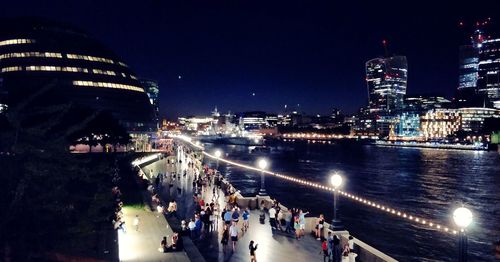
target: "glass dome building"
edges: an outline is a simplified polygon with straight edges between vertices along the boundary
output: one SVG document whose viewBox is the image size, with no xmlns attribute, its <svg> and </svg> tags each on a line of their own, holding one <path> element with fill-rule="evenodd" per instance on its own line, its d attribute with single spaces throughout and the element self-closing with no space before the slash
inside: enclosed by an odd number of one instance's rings
<svg viewBox="0 0 500 262">
<path fill-rule="evenodd" d="M 83 31 L 54 22 L 38 19 L 2 19 L 0 23 L 0 90 L 4 101 L 0 102 L 10 107 L 14 106 L 28 96 L 43 89 L 43 102 L 49 104 L 73 103 L 100 111 L 109 111 L 129 132 L 155 131 L 153 108 L 144 89 L 131 69 L 118 57 L 111 51 Z"/>
</svg>

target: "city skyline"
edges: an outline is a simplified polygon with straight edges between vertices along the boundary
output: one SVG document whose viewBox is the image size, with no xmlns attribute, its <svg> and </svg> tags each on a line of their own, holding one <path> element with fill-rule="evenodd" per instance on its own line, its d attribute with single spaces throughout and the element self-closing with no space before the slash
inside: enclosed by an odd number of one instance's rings
<svg viewBox="0 0 500 262">
<path fill-rule="evenodd" d="M 76 26 L 103 42 L 129 64 L 139 77 L 157 80 L 160 88 L 160 116 L 172 119 L 185 114 L 197 115 L 208 112 L 216 106 L 223 112 L 259 110 L 278 113 L 286 105 L 290 108 L 300 106 L 299 110 L 311 113 L 327 114 L 335 107 L 349 114 L 367 105 L 367 98 L 364 66 L 367 61 L 385 55 L 381 40 L 387 40 L 390 54 L 406 56 L 409 62 L 407 95 L 431 93 L 452 97 L 458 85 L 459 46 L 467 43 L 466 37 L 473 31 L 458 27 L 460 20 L 467 24 L 491 16 L 494 25 L 487 31 L 494 36 L 498 19 L 483 6 L 494 6 L 494 2 L 484 1 L 475 5 L 458 5 L 449 13 L 445 4 L 435 4 L 430 8 L 423 4 L 411 6 L 412 14 L 400 10 L 390 3 L 382 7 L 371 4 L 344 4 L 320 3 L 315 6 L 295 3 L 262 5 L 258 3 L 198 3 L 194 5 L 172 2 L 164 3 L 152 1 L 137 5 L 125 4 L 105 12 L 99 11 L 99 5 L 110 5 L 94 2 L 67 5 L 31 3 L 32 9 L 26 10 L 23 3 L 8 3 L 0 14 L 4 17 L 37 15 Z"/>
</svg>

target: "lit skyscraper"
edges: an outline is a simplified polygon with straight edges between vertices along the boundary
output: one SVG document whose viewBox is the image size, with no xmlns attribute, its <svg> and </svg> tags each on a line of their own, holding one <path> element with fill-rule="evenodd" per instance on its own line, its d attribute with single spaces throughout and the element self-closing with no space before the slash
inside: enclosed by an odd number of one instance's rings
<svg viewBox="0 0 500 262">
<path fill-rule="evenodd" d="M 159 87 L 157 81 L 146 79 L 141 79 L 140 82 L 144 88 L 149 98 L 149 100 L 153 108 L 154 114 L 155 123 L 159 129 Z"/>
<path fill-rule="evenodd" d="M 480 49 L 479 54 L 479 61 L 478 80 L 477 84 L 478 88 L 478 94 L 482 95 L 488 98 L 488 100 L 496 106 L 500 108 L 500 38 L 496 39 L 492 39 L 484 40 Z"/>
<path fill-rule="evenodd" d="M 460 46 L 459 53 L 459 77 L 458 90 L 460 91 L 471 90 L 475 90 L 476 88 L 478 76 L 479 56 L 479 49 L 471 45 L 464 45 Z"/>
<path fill-rule="evenodd" d="M 403 100 L 406 93 L 407 85 L 407 60 L 405 56 L 390 56 L 392 57 L 376 58 L 366 62 L 366 77 L 369 101 L 369 106 L 370 112 L 393 112 L 401 109 L 403 105 Z"/>
<path fill-rule="evenodd" d="M 478 86 L 480 55 L 480 51 L 482 47 L 484 39 L 484 33 L 478 27 L 470 37 L 471 41 L 470 44 L 460 46 L 459 51 L 459 78 L 457 90 L 457 101 L 459 106 L 478 106 L 484 102 L 480 95 L 478 95 Z"/>
<path fill-rule="evenodd" d="M 480 48 L 481 48 L 484 36 L 481 30 L 477 29 L 471 37 L 471 45 L 466 45 L 460 46 L 459 53 L 459 80 L 458 89 L 461 90 L 470 89 L 475 90 L 477 86 Z"/>
</svg>

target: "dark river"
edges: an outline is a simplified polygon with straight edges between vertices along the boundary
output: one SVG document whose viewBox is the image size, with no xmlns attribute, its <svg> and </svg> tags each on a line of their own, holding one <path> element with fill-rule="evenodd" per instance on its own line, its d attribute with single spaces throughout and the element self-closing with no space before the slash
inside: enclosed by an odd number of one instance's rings
<svg viewBox="0 0 500 262">
<path fill-rule="evenodd" d="M 205 149 L 209 152 L 216 148 L 220 148 L 228 158 L 254 165 L 257 157 L 263 156 L 271 160 L 270 169 L 273 171 L 322 183 L 329 186 L 329 175 L 334 171 L 339 172 L 344 178 L 343 190 L 390 206 L 449 227 L 453 227 L 452 211 L 462 204 L 473 211 L 474 221 L 469 227 L 469 261 L 494 261 L 494 241 L 500 238 L 500 154 L 496 152 L 484 152 L 448 150 L 379 147 L 353 143 L 329 144 L 285 143 L 273 146 L 271 152 L 264 155 L 255 155 L 249 152 L 249 148 L 244 146 L 223 145 L 223 146 L 207 144 Z M 457 251 L 457 237 L 406 221 L 394 216 L 340 197 L 340 215 L 346 227 L 352 234 L 368 244 L 401 261 L 456 261 Z M 267 177 L 266 184 L 268 193 L 288 207 L 299 207 L 316 215 L 323 213 L 330 220 L 333 215 L 333 195 L 325 192 L 291 183 L 272 177 Z M 260 187 L 259 173 L 244 170 L 220 163 L 221 170 L 243 195 L 255 195 Z"/>
</svg>

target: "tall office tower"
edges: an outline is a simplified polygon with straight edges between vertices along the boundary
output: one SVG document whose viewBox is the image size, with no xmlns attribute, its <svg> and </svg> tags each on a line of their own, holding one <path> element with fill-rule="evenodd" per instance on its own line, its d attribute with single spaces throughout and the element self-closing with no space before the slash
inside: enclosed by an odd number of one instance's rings
<svg viewBox="0 0 500 262">
<path fill-rule="evenodd" d="M 159 115 L 159 87 L 158 82 L 153 80 L 147 79 L 141 79 L 140 82 L 144 88 L 148 96 L 154 112 L 154 119 L 155 123 L 159 129 L 159 124 L 160 120 Z"/>
<path fill-rule="evenodd" d="M 470 44 L 460 46 L 459 51 L 459 78 L 457 90 L 457 100 L 459 107 L 468 106 L 477 106 L 482 103 L 482 99 L 478 95 L 478 86 L 480 55 L 480 51 L 482 47 L 484 39 L 484 34 L 482 30 L 476 29 L 470 38 L 471 40 Z"/>
<path fill-rule="evenodd" d="M 402 109 L 404 96 L 406 94 L 408 70 L 407 60 L 405 56 L 389 56 L 391 57 L 376 58 L 366 62 L 366 77 L 369 101 L 369 109 L 371 113 L 390 113 Z"/>
<path fill-rule="evenodd" d="M 480 49 L 479 53 L 479 57 L 478 78 L 477 85 L 478 87 L 477 92 L 488 100 L 489 104 L 495 106 L 496 108 L 500 108 L 500 38 L 492 39 L 484 40 Z"/>
</svg>

